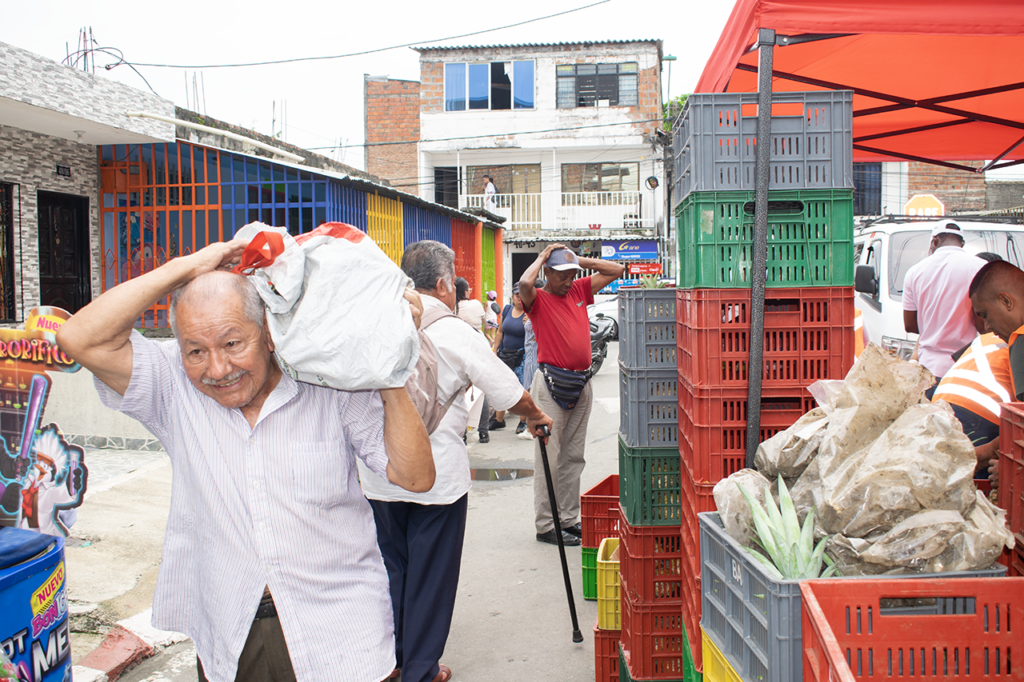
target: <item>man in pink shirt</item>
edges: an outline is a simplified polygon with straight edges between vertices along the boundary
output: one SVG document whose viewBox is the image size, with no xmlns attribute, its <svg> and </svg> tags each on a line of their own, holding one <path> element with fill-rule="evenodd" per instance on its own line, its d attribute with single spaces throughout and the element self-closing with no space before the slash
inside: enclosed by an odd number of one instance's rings
<svg viewBox="0 0 1024 682">
<path fill-rule="evenodd" d="M 904 324 L 907 332 L 919 334 L 919 361 L 939 379 L 955 364 L 951 355 L 973 341 L 977 334 L 972 307 L 968 292 L 972 278 L 985 265 L 985 261 L 964 251 L 964 238 L 960 227 L 952 221 L 946 221 L 934 227 L 928 257 L 910 268 L 904 279 L 903 294 Z"/>
</svg>

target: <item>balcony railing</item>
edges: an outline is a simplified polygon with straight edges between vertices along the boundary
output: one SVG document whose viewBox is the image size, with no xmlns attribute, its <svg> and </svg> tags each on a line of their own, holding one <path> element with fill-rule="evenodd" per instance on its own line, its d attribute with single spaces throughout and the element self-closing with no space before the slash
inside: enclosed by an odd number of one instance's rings
<svg viewBox="0 0 1024 682">
<path fill-rule="evenodd" d="M 460 206 L 475 208 L 485 208 L 495 214 L 506 218 L 504 228 L 515 230 L 617 229 L 653 229 L 655 225 L 654 201 L 652 196 L 633 191 L 612 192 L 585 192 L 563 193 L 549 192 L 522 194 L 493 194 L 492 203 L 485 202 L 485 194 L 463 195 L 460 200 Z"/>
</svg>

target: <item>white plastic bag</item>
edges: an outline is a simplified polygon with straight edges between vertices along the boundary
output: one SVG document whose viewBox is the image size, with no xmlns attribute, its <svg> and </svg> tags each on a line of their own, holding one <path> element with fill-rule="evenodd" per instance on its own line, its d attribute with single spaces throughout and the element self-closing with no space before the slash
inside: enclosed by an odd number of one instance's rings
<svg viewBox="0 0 1024 682">
<path fill-rule="evenodd" d="M 419 352 L 419 340 L 409 307 L 403 296 L 409 279 L 365 233 L 343 223 L 328 223 L 295 239 L 283 228 L 252 223 L 240 229 L 234 236 L 251 241 L 236 272 L 249 273 L 268 309 L 268 323 L 282 369 L 297 380 L 348 391 L 403 387 L 414 371 Z"/>
</svg>

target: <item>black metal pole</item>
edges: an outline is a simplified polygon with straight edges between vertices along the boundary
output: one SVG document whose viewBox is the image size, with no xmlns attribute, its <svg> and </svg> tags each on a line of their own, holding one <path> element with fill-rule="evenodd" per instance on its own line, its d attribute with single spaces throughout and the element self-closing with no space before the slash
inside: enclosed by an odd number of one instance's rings
<svg viewBox="0 0 1024 682">
<path fill-rule="evenodd" d="M 543 427 L 542 435 L 538 436 L 541 455 L 554 525 L 554 529 L 557 541 L 573 631 L 571 640 L 575 643 L 583 643 L 583 637 L 579 627 L 570 578 L 563 541 L 560 520 L 550 467 L 545 444 L 543 438 L 551 434 L 547 427 Z"/>
<path fill-rule="evenodd" d="M 758 38 L 759 59 L 758 72 L 758 121 L 756 146 L 754 230 L 751 250 L 751 308 L 750 345 L 748 369 L 748 390 L 746 466 L 753 469 L 755 453 L 760 442 L 760 417 L 762 378 L 764 369 L 763 356 L 764 334 L 764 305 L 766 272 L 770 153 L 773 51 L 776 33 L 771 29 L 759 29 Z"/>
</svg>

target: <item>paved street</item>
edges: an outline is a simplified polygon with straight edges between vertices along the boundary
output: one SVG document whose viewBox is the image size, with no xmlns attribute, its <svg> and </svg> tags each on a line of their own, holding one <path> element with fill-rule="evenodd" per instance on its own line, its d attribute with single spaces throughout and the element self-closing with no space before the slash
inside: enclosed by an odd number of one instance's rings
<svg viewBox="0 0 1024 682">
<path fill-rule="evenodd" d="M 580 548 L 566 548 L 584 644 L 571 643 L 571 626 L 556 547 L 536 542 L 532 513 L 534 445 L 514 436 L 515 417 L 509 416 L 507 429 L 491 433 L 491 443 L 470 445 L 470 459 L 476 473 L 470 497 L 468 523 L 455 617 L 443 662 L 452 668 L 456 680 L 472 681 L 551 680 L 588 682 L 594 678 L 592 630 L 597 616 L 596 603 L 582 600 Z M 97 630 L 150 608 L 170 494 L 170 467 L 164 454 L 90 450 L 86 458 L 91 471 L 89 498 L 80 513 L 67 554 L 69 589 L 76 613 L 75 628 Z M 613 343 L 604 367 L 594 380 L 595 400 L 588 431 L 587 466 L 583 475 L 584 490 L 617 470 L 618 389 L 617 344 Z M 128 682 L 196 680 L 194 648 L 189 640 L 169 647 L 121 677 Z M 76 662 L 103 638 L 77 632 L 72 636 Z"/>
</svg>

